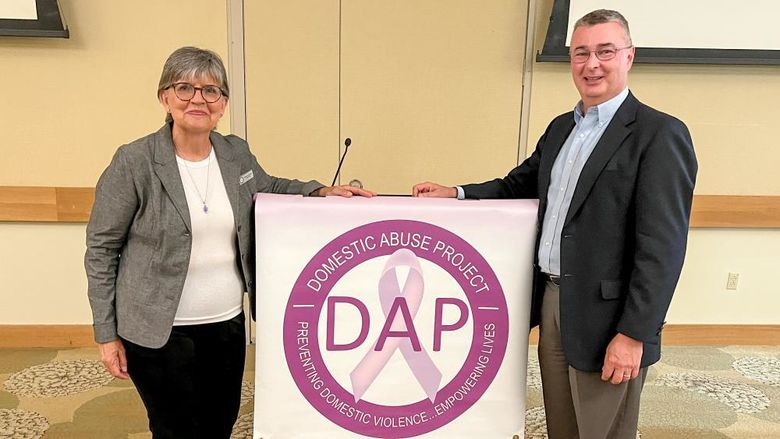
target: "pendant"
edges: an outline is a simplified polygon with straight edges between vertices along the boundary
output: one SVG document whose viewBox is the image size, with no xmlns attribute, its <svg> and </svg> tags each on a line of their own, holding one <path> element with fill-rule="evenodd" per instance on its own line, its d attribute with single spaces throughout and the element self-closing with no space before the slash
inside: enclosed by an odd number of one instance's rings
<svg viewBox="0 0 780 439">
<path fill-rule="evenodd" d="M 203 211 L 204 213 L 208 213 L 208 206 L 205 204 L 203 204 Z"/>
</svg>

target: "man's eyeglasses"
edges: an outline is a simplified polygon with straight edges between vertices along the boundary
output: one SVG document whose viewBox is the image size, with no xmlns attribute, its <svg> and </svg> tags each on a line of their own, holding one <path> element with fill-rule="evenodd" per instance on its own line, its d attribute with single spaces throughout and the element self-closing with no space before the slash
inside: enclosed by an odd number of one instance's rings
<svg viewBox="0 0 780 439">
<path fill-rule="evenodd" d="M 208 103 L 213 103 L 218 101 L 224 94 L 218 86 L 214 85 L 207 85 L 203 87 L 196 87 L 191 84 L 184 82 L 179 82 L 169 86 L 172 87 L 176 96 L 183 101 L 189 101 L 194 98 L 196 92 L 200 91 L 202 98 Z"/>
<path fill-rule="evenodd" d="M 606 45 L 594 50 L 589 50 L 582 48 L 577 49 L 570 54 L 572 62 L 579 64 L 587 62 L 590 59 L 591 53 L 595 54 L 598 60 L 603 61 L 608 61 L 616 57 L 618 51 L 631 48 L 634 46 L 632 45 L 618 48 L 612 45 Z"/>
</svg>

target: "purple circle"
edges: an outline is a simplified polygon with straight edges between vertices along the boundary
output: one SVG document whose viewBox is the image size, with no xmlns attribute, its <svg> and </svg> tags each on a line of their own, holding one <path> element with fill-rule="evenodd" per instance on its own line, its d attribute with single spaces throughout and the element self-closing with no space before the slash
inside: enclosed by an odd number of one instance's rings
<svg viewBox="0 0 780 439">
<path fill-rule="evenodd" d="M 404 220 L 387 220 L 362 225 L 335 238 L 321 249 L 306 265 L 295 282 L 287 304 L 283 326 L 283 342 L 288 368 L 301 393 L 313 407 L 332 422 L 354 433 L 377 438 L 404 438 L 418 436 L 440 428 L 464 413 L 483 395 L 497 374 L 504 357 L 508 340 L 508 311 L 502 288 L 494 272 L 482 255 L 462 238 L 438 226 L 418 221 Z M 353 394 L 341 386 L 328 370 L 323 360 L 317 339 L 320 312 L 328 294 L 341 277 L 355 267 L 370 259 L 391 254 L 401 248 L 407 248 L 420 257 L 437 265 L 449 273 L 458 283 L 467 297 L 473 322 L 472 343 L 465 362 L 453 379 L 440 388 L 433 402 L 426 398 L 410 404 L 395 406 L 385 406 L 362 400 L 356 402 Z M 416 234 L 430 237 L 431 241 L 448 245 L 474 265 L 491 290 L 477 292 L 457 266 L 437 255 L 430 246 L 427 250 L 419 246 L 380 246 L 381 235 L 393 232 Z M 367 243 L 371 236 L 375 247 L 356 252 L 325 279 L 320 281 L 321 289 L 316 293 L 307 285 L 307 281 L 315 278 L 315 272 L 335 254 L 354 243 Z M 301 355 L 301 339 L 305 339 L 308 355 Z M 488 347 L 484 342 L 489 331 L 492 342 Z M 306 338 L 300 335 L 305 324 L 307 333 Z"/>
</svg>

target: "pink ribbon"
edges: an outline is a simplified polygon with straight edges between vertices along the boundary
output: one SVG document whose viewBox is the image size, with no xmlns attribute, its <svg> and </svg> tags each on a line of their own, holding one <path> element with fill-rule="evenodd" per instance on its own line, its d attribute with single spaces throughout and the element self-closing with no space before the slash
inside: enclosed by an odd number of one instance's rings
<svg viewBox="0 0 780 439">
<path fill-rule="evenodd" d="M 381 350 L 376 350 L 378 339 L 350 374 L 355 402 L 359 401 L 386 365 L 396 350 L 400 350 L 410 369 L 430 400 L 434 401 L 442 379 L 442 375 L 424 348 L 419 351 L 414 350 L 409 337 L 388 337 Z M 382 310 L 387 318 L 394 300 L 398 297 L 402 297 L 406 300 L 412 320 L 416 314 L 422 301 L 424 286 L 422 271 L 416 255 L 408 249 L 399 249 L 391 255 L 384 268 L 379 281 L 378 292 Z M 391 326 L 390 331 L 403 331 L 407 329 L 402 314 L 397 312 Z M 399 286 L 396 276 L 396 267 L 409 267 L 409 273 L 402 290 Z"/>
</svg>

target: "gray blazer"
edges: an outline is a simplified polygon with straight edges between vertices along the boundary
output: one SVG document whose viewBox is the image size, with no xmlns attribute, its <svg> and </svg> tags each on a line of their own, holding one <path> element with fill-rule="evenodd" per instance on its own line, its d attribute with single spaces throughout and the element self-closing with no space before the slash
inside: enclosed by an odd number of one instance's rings
<svg viewBox="0 0 780 439">
<path fill-rule="evenodd" d="M 119 148 L 96 185 L 96 196 L 86 233 L 85 267 L 88 279 L 88 296 L 92 310 L 95 339 L 99 344 L 114 340 L 120 336 L 142 346 L 157 348 L 164 345 L 169 337 L 188 269 L 191 247 L 191 224 L 188 207 L 174 152 L 170 125 L 166 124 L 158 131 Z M 254 250 L 253 195 L 258 192 L 307 195 L 324 185 L 314 181 L 304 182 L 269 176 L 260 166 L 245 141 L 233 135 L 224 136 L 212 131 L 210 138 L 215 151 L 234 216 L 238 251 L 236 259 L 254 307 Z"/>
</svg>

